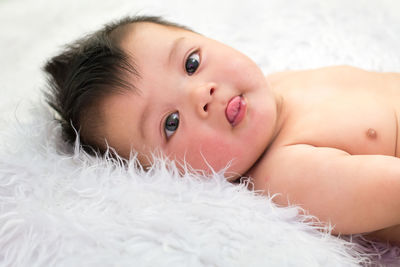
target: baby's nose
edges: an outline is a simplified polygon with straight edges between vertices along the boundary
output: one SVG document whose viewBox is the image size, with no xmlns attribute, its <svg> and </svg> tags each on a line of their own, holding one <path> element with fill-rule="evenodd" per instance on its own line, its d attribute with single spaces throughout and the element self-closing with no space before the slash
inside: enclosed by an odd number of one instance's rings
<svg viewBox="0 0 400 267">
<path fill-rule="evenodd" d="M 194 88 L 192 89 L 191 94 L 192 104 L 193 102 L 196 111 L 200 116 L 204 118 L 208 115 L 209 107 L 212 101 L 216 86 L 212 83 L 208 83 Z"/>
</svg>

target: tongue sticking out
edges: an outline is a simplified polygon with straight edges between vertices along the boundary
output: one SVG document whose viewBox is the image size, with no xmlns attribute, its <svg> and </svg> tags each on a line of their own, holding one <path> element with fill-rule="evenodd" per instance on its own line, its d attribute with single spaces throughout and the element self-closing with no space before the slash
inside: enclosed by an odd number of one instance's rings
<svg viewBox="0 0 400 267">
<path fill-rule="evenodd" d="M 228 104 L 225 111 L 225 116 L 226 114 L 227 119 L 232 125 L 236 124 L 235 121 L 240 111 L 241 107 L 241 96 L 237 96 L 233 98 L 232 98 Z"/>
</svg>

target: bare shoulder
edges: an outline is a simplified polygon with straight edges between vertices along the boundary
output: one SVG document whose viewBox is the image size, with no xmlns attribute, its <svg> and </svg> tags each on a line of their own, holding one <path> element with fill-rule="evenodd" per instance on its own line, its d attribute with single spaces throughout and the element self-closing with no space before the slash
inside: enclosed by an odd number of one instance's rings
<svg viewBox="0 0 400 267">
<path fill-rule="evenodd" d="M 320 73 L 333 74 L 338 73 L 342 74 L 347 73 L 383 73 L 388 74 L 399 77 L 400 73 L 398 72 L 385 72 L 365 69 L 349 65 L 335 65 L 333 66 L 328 66 L 316 68 L 309 69 L 295 70 L 289 70 L 281 71 L 273 73 L 266 75 L 266 78 L 271 80 L 273 81 L 298 74 L 315 73 Z"/>
<path fill-rule="evenodd" d="M 329 77 L 336 78 L 337 76 L 344 77 L 349 76 L 347 77 L 353 76 L 359 74 L 364 74 L 369 71 L 359 68 L 347 65 L 339 65 L 337 66 L 332 66 L 316 68 L 312 69 L 292 70 L 283 71 L 272 73 L 265 76 L 270 85 L 274 86 L 282 84 L 284 82 L 295 80 L 313 80 L 326 79 Z"/>
<path fill-rule="evenodd" d="M 339 65 L 312 69 L 293 71 L 285 71 L 271 74 L 265 77 L 272 88 L 280 91 L 295 90 L 300 88 L 303 92 L 308 89 L 315 88 L 327 88 L 328 85 L 331 88 L 344 89 L 348 90 L 360 88 L 368 89 L 378 89 L 381 91 L 383 87 L 396 89 L 398 92 L 400 88 L 400 73 L 392 72 L 384 72 L 369 70 L 347 65 Z"/>
<path fill-rule="evenodd" d="M 288 70 L 284 71 L 281 71 L 268 74 L 265 77 L 269 84 L 273 86 L 274 84 L 278 83 L 288 77 L 294 74 L 301 72 L 300 70 Z"/>
<path fill-rule="evenodd" d="M 390 72 L 373 70 L 360 68 L 358 67 L 347 65 L 339 65 L 335 66 L 331 66 L 314 69 L 309 70 L 307 71 L 321 74 L 325 73 L 327 75 L 347 75 L 351 77 L 354 75 L 359 75 L 380 76 L 390 76 L 396 79 L 400 79 L 400 73 L 398 72 Z"/>
<path fill-rule="evenodd" d="M 333 77 L 340 76 L 345 78 L 346 77 L 353 77 L 356 75 L 364 75 L 372 72 L 367 70 L 360 68 L 348 65 L 335 65 L 337 66 L 332 66 L 324 67 L 313 69 L 308 70 L 307 73 L 308 73 L 314 77 L 317 77 L 326 78 L 330 76 Z"/>
</svg>

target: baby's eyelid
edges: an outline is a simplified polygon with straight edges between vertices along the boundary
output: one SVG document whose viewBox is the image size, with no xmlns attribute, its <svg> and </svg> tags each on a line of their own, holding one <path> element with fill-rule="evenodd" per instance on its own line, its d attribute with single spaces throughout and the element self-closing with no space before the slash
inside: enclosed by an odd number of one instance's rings
<svg viewBox="0 0 400 267">
<path fill-rule="evenodd" d="M 168 141 L 168 138 L 165 133 L 165 127 L 166 121 L 168 117 L 171 113 L 172 112 L 169 112 L 162 116 L 162 118 L 160 124 L 160 128 L 161 138 L 162 136 L 163 140 Z"/>
<path fill-rule="evenodd" d="M 193 48 L 189 50 L 186 54 L 184 59 L 186 63 L 186 61 L 187 59 L 194 54 L 199 54 L 199 58 L 200 56 L 200 48 Z"/>
<path fill-rule="evenodd" d="M 168 112 L 167 114 L 163 116 L 161 121 L 160 128 L 161 135 L 165 141 L 168 141 L 169 139 L 166 134 L 165 131 L 165 127 L 168 116 L 170 116 L 171 112 Z"/>
<path fill-rule="evenodd" d="M 193 55 L 198 54 L 199 58 L 200 61 L 200 52 L 199 48 L 197 48 L 195 49 L 191 52 L 188 54 L 188 58 L 192 56 Z"/>
</svg>

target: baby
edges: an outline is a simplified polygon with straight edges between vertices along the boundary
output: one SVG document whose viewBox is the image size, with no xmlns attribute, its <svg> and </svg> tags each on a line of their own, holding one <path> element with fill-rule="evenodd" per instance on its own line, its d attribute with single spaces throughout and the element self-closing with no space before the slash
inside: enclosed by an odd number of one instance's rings
<svg viewBox="0 0 400 267">
<path fill-rule="evenodd" d="M 297 204 L 324 222 L 331 222 L 334 227 L 333 234 L 347 234 L 364 233 L 375 239 L 400 243 L 400 145 L 397 141 L 399 136 L 400 92 L 400 74 L 371 72 L 347 66 L 332 67 L 313 70 L 284 72 L 264 76 L 258 66 L 247 57 L 232 48 L 194 32 L 187 28 L 156 17 L 127 17 L 111 24 L 67 47 L 63 53 L 50 60 L 45 67 L 51 88 L 48 101 L 61 117 L 65 137 L 72 142 L 76 139 L 74 128 L 78 129 L 81 142 L 88 151 L 103 152 L 110 146 L 121 156 L 129 158 L 132 152 L 137 152 L 140 162 L 145 166 L 151 165 L 151 153 L 158 150 L 171 159 L 188 163 L 192 168 L 207 171 L 223 169 L 229 163 L 225 178 L 232 182 L 243 176 L 251 177 L 255 190 L 269 194 L 279 193 L 274 201 L 280 205 Z"/>
</svg>

